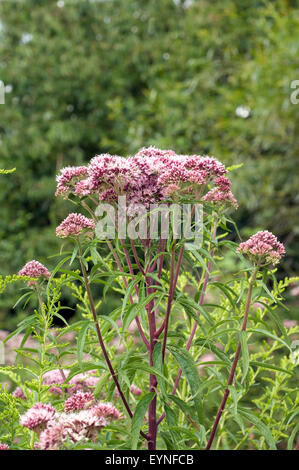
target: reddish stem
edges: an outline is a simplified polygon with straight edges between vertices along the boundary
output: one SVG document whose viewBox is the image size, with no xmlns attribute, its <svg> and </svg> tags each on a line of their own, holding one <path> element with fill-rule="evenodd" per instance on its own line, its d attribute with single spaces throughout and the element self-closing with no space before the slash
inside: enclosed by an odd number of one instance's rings
<svg viewBox="0 0 299 470">
<path fill-rule="evenodd" d="M 203 285 L 199 302 L 200 307 L 202 305 L 205 297 L 206 290 L 210 275 L 210 271 L 213 263 L 209 260 L 207 267 L 208 268 L 205 274 Z M 190 348 L 197 328 L 198 324 L 195 322 L 190 335 L 186 347 L 187 352 Z M 171 394 L 174 395 L 176 392 L 182 373 L 182 369 L 179 369 L 179 371 L 174 384 Z M 214 242 L 216 238 L 217 226 L 217 218 L 216 216 L 214 223 L 212 235 L 212 242 Z M 165 412 L 163 412 L 157 423 L 158 425 L 162 422 L 165 417 Z M 213 255 L 214 249 L 212 248 L 210 252 L 211 256 Z"/>
<path fill-rule="evenodd" d="M 157 396 L 156 398 L 157 380 L 155 374 L 150 374 L 149 383 L 149 392 L 155 392 L 155 395 L 149 406 L 148 413 L 148 439 L 148 450 L 155 450 L 156 448 L 157 425 L 156 412 Z M 155 337 L 156 325 L 155 312 L 153 308 L 154 306 L 154 302 L 155 301 L 151 300 L 146 307 L 148 317 L 150 337 L 149 362 L 149 364 L 152 368 L 153 364 L 153 354 L 155 345 L 157 341 Z M 150 287 L 152 282 L 151 278 L 146 278 L 147 286 L 147 294 L 149 295 L 151 291 Z"/>
<path fill-rule="evenodd" d="M 207 451 L 211 448 L 217 429 L 220 419 L 226 404 L 227 399 L 229 395 L 229 389 L 226 387 L 223 398 L 219 407 L 211 433 L 206 449 Z M 250 280 L 247 298 L 244 314 L 244 317 L 242 326 L 241 331 L 246 331 L 249 309 L 251 301 L 252 291 L 255 280 L 257 275 L 258 267 L 254 271 Z M 228 386 L 232 385 L 236 369 L 240 354 L 241 350 L 241 343 L 239 339 L 238 344 L 233 363 L 231 369 L 228 381 Z"/>
<path fill-rule="evenodd" d="M 168 300 L 165 320 L 164 323 L 164 332 L 162 348 L 162 360 L 164 363 L 166 348 L 167 338 L 169 322 L 172 304 L 174 297 L 176 285 L 182 260 L 184 250 L 184 246 L 183 244 L 180 250 L 176 269 L 174 272 L 175 254 L 175 242 L 174 242 L 171 259 L 170 278 L 170 282 Z M 156 334 L 157 337 L 157 331 Z"/>
<path fill-rule="evenodd" d="M 97 334 L 102 351 L 109 370 L 114 381 L 120 396 L 127 411 L 131 419 L 134 416 L 120 386 L 118 379 L 111 362 L 104 343 L 98 322 L 94 303 L 86 270 L 81 258 L 82 256 L 82 252 L 79 244 L 80 261 L 84 282 L 89 301 Z M 148 440 L 148 436 L 140 430 L 140 433 L 144 438 Z"/>
</svg>

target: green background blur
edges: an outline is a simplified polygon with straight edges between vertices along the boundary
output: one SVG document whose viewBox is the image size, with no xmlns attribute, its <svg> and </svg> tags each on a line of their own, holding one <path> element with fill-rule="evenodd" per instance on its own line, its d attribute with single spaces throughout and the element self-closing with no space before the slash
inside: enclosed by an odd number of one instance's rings
<svg viewBox="0 0 299 470">
<path fill-rule="evenodd" d="M 0 106 L 0 168 L 17 168 L 14 174 L 0 177 L 0 271 L 2 275 L 15 273 L 30 259 L 37 259 L 51 268 L 55 260 L 47 257 L 58 251 L 60 245 L 55 236 L 55 227 L 74 208 L 64 201 L 55 199 L 55 176 L 61 167 L 85 163 L 97 153 L 128 155 L 136 152 L 142 146 L 154 145 L 184 153 L 200 153 L 214 156 L 227 165 L 243 163 L 243 167 L 232 173 L 233 191 L 241 206 L 234 216 L 244 238 L 259 229 L 271 230 L 287 245 L 287 254 L 279 273 L 291 276 L 298 272 L 298 226 L 299 148 L 298 130 L 299 106 L 290 101 L 292 81 L 299 80 L 299 1 L 218 0 L 214 1 L 192 0 L 0 0 L 0 78 L 6 87 L 5 104 Z M 11 308 L 19 293 L 13 288 L 0 299 L 0 327 L 10 329 L 15 321 Z"/>
</svg>

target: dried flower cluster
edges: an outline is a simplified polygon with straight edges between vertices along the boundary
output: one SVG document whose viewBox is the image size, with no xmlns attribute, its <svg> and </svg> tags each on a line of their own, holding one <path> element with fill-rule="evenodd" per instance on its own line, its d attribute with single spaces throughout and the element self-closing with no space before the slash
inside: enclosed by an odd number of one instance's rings
<svg viewBox="0 0 299 470">
<path fill-rule="evenodd" d="M 277 264 L 285 253 L 285 249 L 282 243 L 280 243 L 277 239 L 271 232 L 267 231 L 259 231 L 248 239 L 247 241 L 240 244 L 237 251 L 246 255 L 251 259 L 254 263 L 262 265 L 273 264 L 273 265 Z"/>
</svg>

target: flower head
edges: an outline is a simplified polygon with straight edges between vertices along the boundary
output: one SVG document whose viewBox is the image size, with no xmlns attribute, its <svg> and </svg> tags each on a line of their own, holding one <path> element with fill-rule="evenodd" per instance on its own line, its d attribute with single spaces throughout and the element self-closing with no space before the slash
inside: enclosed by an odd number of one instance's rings
<svg viewBox="0 0 299 470">
<path fill-rule="evenodd" d="M 0 443 L 0 450 L 9 450 L 9 446 L 6 444 L 4 444 Z"/>
<path fill-rule="evenodd" d="M 79 166 L 77 167 L 73 166 L 71 167 L 66 167 L 61 170 L 60 175 L 56 176 L 57 185 L 57 189 L 55 195 L 67 195 L 70 191 L 75 190 L 77 186 L 80 182 L 87 174 L 87 167 L 83 166 Z"/>
<path fill-rule="evenodd" d="M 81 373 L 80 373 L 70 379 L 69 383 L 72 387 L 68 390 L 70 394 L 74 394 L 80 391 L 81 392 L 87 392 L 94 389 L 98 383 L 99 377 L 95 376 L 96 372 L 95 370 L 90 370 L 92 371 Z"/>
<path fill-rule="evenodd" d="M 18 387 L 13 391 L 12 395 L 16 398 L 23 399 L 21 400 L 26 400 L 26 396 L 23 391 L 20 387 Z"/>
<path fill-rule="evenodd" d="M 39 433 L 47 427 L 48 422 L 54 419 L 56 415 L 56 409 L 49 404 L 40 403 L 36 403 L 33 407 L 28 410 L 25 414 L 21 416 L 20 421 L 21 424 L 31 430 L 36 431 L 34 432 Z"/>
<path fill-rule="evenodd" d="M 76 392 L 76 393 L 69 397 L 66 401 L 64 405 L 65 409 L 66 412 L 77 411 L 91 407 L 94 403 L 95 399 L 93 394 L 89 392 L 84 393 L 82 392 Z"/>
<path fill-rule="evenodd" d="M 37 261 L 33 260 L 29 262 L 18 272 L 18 275 L 23 277 L 40 278 L 49 278 L 51 274 L 50 273 L 48 269 L 43 265 Z M 26 284 L 28 285 L 32 285 L 36 284 L 36 281 L 30 281 Z"/>
<path fill-rule="evenodd" d="M 247 241 L 240 244 L 237 251 L 246 255 L 250 257 L 255 263 L 262 264 L 277 264 L 285 253 L 285 249 L 283 244 L 279 242 L 275 236 L 271 232 L 267 231 L 259 231 L 248 239 Z"/>
<path fill-rule="evenodd" d="M 218 187 L 214 187 L 203 197 L 203 201 L 208 201 L 212 202 L 217 205 L 220 204 L 225 204 L 230 205 L 236 208 L 238 207 L 238 204 L 232 192 L 228 189 L 229 190 L 224 190 Z"/>
<path fill-rule="evenodd" d="M 59 385 L 63 384 L 65 381 L 64 377 L 68 376 L 69 372 L 68 370 L 64 370 L 62 371 L 58 369 L 54 369 L 47 372 L 43 375 L 43 384 L 52 386 L 49 388 L 49 392 L 52 394 L 62 395 L 62 389 Z"/>
<path fill-rule="evenodd" d="M 95 231 L 95 224 L 93 220 L 82 215 L 82 214 L 72 213 L 56 228 L 56 235 L 61 238 L 65 238 L 71 236 L 78 236 L 89 231 Z"/>
<path fill-rule="evenodd" d="M 43 450 L 48 450 L 59 449 L 67 439 L 73 443 L 90 439 L 94 440 L 97 431 L 106 426 L 109 422 L 111 420 L 120 418 L 120 414 L 116 408 L 109 403 L 98 403 L 98 404 L 90 408 L 68 413 L 62 413 L 56 416 L 55 420 L 49 421 L 47 428 L 40 434 L 40 448 Z"/>
<path fill-rule="evenodd" d="M 92 413 L 99 417 L 102 417 L 113 420 L 116 420 L 121 418 L 121 416 L 118 410 L 110 403 L 99 403 L 92 408 Z"/>
</svg>

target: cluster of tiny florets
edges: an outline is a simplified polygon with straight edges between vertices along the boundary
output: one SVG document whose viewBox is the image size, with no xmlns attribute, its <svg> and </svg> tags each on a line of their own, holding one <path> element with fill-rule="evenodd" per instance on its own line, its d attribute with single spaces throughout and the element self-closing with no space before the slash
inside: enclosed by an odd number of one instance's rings
<svg viewBox="0 0 299 470">
<path fill-rule="evenodd" d="M 87 167 L 81 166 L 75 167 L 66 167 L 60 171 L 60 175 L 56 176 L 57 186 L 56 195 L 66 195 L 73 190 L 73 191 L 77 192 L 76 191 L 77 186 L 80 182 L 87 174 Z"/>
<path fill-rule="evenodd" d="M 26 399 L 26 396 L 23 391 L 20 387 L 18 387 L 13 391 L 12 395 L 16 398 L 18 398 L 24 400 Z"/>
<path fill-rule="evenodd" d="M 72 213 L 56 228 L 56 235 L 61 238 L 71 237 L 76 237 L 82 234 L 82 233 L 93 232 L 95 228 L 95 224 L 93 220 L 82 215 L 83 214 Z"/>
<path fill-rule="evenodd" d="M 73 377 L 66 383 L 65 382 L 69 374 L 68 370 L 53 369 L 53 370 L 46 372 L 43 377 L 43 384 L 49 386 L 49 392 L 54 395 L 62 396 L 62 384 L 65 384 L 65 387 L 70 395 L 76 394 L 78 392 L 88 392 L 93 391 L 97 384 L 99 379 L 96 375 L 96 371 L 92 370 L 88 372 L 80 373 Z"/>
<path fill-rule="evenodd" d="M 118 196 L 126 195 L 127 215 L 132 216 L 148 209 L 150 205 L 165 201 L 171 198 L 176 200 L 181 196 L 200 194 L 201 201 L 210 201 L 216 204 L 222 204 L 226 203 L 236 206 L 236 202 L 230 190 L 230 181 L 224 176 L 227 172 L 223 164 L 213 157 L 197 155 L 179 155 L 171 150 L 161 150 L 154 147 L 143 148 L 134 156 L 126 158 L 108 154 L 97 155 L 92 159 L 87 167 L 68 167 L 63 169 L 57 179 L 58 184 L 56 194 L 67 195 L 71 193 L 79 197 L 90 196 L 100 202 L 112 203 L 117 201 Z M 205 199 L 204 194 L 210 194 Z"/>
<path fill-rule="evenodd" d="M 36 403 L 33 407 L 26 412 L 20 419 L 21 424 L 31 430 L 37 432 L 35 433 L 40 433 L 44 429 L 45 429 L 49 421 L 52 421 L 55 417 L 57 412 L 56 409 L 49 404 L 40 403 Z"/>
<path fill-rule="evenodd" d="M 90 393 L 83 393 L 79 392 L 68 399 L 65 403 L 65 412 L 59 413 L 51 405 L 47 405 L 40 403 L 36 404 L 21 417 L 20 421 L 23 426 L 38 433 L 40 437 L 38 445 L 41 450 L 55 450 L 61 448 L 66 440 L 74 443 L 91 439 L 94 440 L 98 431 L 109 424 L 113 420 L 122 419 L 119 411 L 110 403 L 104 403 L 96 402 L 95 397 Z"/>
<path fill-rule="evenodd" d="M 90 392 L 76 392 L 68 398 L 65 402 L 64 407 L 66 412 L 83 410 L 84 409 L 89 408 L 94 402 L 94 395 Z"/>
<path fill-rule="evenodd" d="M 0 443 L 0 450 L 9 450 L 9 446 L 6 444 L 4 444 Z"/>
<path fill-rule="evenodd" d="M 29 262 L 18 272 L 18 275 L 22 277 L 39 278 L 49 278 L 51 274 L 47 268 L 36 260 L 33 260 Z M 36 284 L 36 281 L 30 281 L 26 284 L 28 285 L 32 285 Z"/>
<path fill-rule="evenodd" d="M 247 241 L 240 244 L 237 251 L 244 254 L 248 256 L 256 263 L 261 265 L 266 264 L 277 264 L 285 253 L 285 249 L 283 244 L 279 242 L 275 236 L 271 232 L 267 231 L 259 231 L 248 239 Z"/>
</svg>

